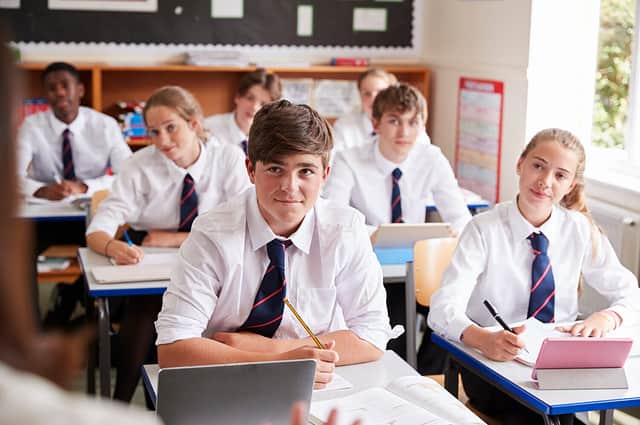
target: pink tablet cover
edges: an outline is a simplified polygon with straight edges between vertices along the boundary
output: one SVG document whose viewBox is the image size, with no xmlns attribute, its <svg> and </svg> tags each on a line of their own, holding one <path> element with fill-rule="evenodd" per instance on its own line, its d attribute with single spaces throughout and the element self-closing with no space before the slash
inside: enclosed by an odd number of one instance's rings
<svg viewBox="0 0 640 425">
<path fill-rule="evenodd" d="M 633 344 L 633 338 L 592 338 L 570 337 L 568 338 L 547 338 L 543 342 L 532 372 L 532 378 L 537 379 L 536 369 L 592 368 L 606 368 L 623 367 Z"/>
</svg>

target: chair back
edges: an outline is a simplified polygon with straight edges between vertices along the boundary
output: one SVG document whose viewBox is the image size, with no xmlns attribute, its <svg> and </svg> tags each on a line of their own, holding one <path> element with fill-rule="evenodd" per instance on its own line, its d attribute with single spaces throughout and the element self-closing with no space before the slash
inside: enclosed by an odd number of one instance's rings
<svg viewBox="0 0 640 425">
<path fill-rule="evenodd" d="M 455 236 L 450 238 L 438 238 L 421 240 L 415 243 L 414 248 L 414 277 L 416 293 L 416 301 L 423 306 L 429 306 L 431 296 L 440 286 L 442 274 L 449 265 L 458 240 Z"/>
</svg>

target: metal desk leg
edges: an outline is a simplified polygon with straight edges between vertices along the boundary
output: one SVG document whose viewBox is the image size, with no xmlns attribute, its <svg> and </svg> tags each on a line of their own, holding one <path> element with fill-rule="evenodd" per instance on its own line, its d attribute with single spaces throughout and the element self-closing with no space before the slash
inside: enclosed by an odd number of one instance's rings
<svg viewBox="0 0 640 425">
<path fill-rule="evenodd" d="M 100 393 L 102 397 L 111 398 L 110 383 L 111 356 L 110 337 L 110 317 L 108 299 L 100 297 L 97 299 L 98 317 L 98 328 L 99 334 L 98 338 L 99 352 L 100 386 Z"/>
<path fill-rule="evenodd" d="M 87 390 L 88 394 L 95 395 L 96 393 L 95 370 L 97 366 L 96 362 L 97 356 L 97 343 L 94 338 L 91 342 L 89 349 L 89 355 L 87 367 Z M 95 314 L 94 299 L 87 296 L 85 291 L 87 317 L 91 324 L 94 322 Z"/>
<path fill-rule="evenodd" d="M 407 264 L 407 269 L 405 283 L 405 292 L 406 334 L 406 349 L 407 363 L 417 370 L 416 335 L 416 306 L 415 285 L 413 273 L 413 261 L 409 261 Z"/>
<path fill-rule="evenodd" d="M 447 355 L 445 362 L 444 379 L 445 389 L 457 399 L 459 395 L 458 393 L 459 383 L 459 370 L 457 365 L 451 356 Z"/>
<path fill-rule="evenodd" d="M 545 423 L 545 425 L 558 425 L 562 424 L 560 422 L 559 416 L 542 415 Z"/>
<path fill-rule="evenodd" d="M 613 417 L 614 411 L 613 409 L 609 409 L 607 410 L 602 410 L 598 413 L 600 413 L 599 421 L 599 425 L 612 425 L 613 423 Z"/>
</svg>

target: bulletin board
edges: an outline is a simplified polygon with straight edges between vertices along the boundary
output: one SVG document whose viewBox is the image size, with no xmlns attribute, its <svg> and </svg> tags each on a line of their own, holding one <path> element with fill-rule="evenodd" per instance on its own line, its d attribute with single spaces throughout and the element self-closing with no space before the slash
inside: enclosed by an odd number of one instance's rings
<svg viewBox="0 0 640 425">
<path fill-rule="evenodd" d="M 462 77 L 459 83 L 455 164 L 456 174 L 460 186 L 479 194 L 482 198 L 494 203 L 499 202 L 500 163 L 502 139 L 504 84 L 499 81 L 482 80 Z"/>
<path fill-rule="evenodd" d="M 184 44 L 197 45 L 295 46 L 333 46 L 387 48 L 413 48 L 415 0 L 189 0 L 0 0 L 0 19 L 8 24 L 16 42 L 107 43 L 166 45 Z"/>
</svg>

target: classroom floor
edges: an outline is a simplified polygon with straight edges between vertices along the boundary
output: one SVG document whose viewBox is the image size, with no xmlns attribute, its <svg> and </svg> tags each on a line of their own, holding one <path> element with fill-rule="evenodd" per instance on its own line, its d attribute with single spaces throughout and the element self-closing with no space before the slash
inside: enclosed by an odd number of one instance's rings
<svg viewBox="0 0 640 425">
<path fill-rule="evenodd" d="M 640 407 L 633 409 L 627 409 L 624 413 L 623 411 L 615 411 L 614 416 L 614 425 L 640 425 Z M 39 286 L 39 297 L 40 311 L 44 314 L 49 308 L 51 297 L 51 293 L 55 285 L 51 284 L 43 284 Z M 146 408 L 143 385 L 141 381 L 136 390 L 131 404 L 142 408 Z M 86 393 L 86 370 L 77 379 L 72 387 L 72 391 L 82 393 Z M 597 425 L 599 417 L 597 412 L 590 412 L 589 417 L 589 425 Z M 111 388 L 114 388 L 115 382 L 115 369 L 111 370 Z M 99 374 L 96 372 L 96 388 L 99 388 Z M 625 412 L 630 412 L 632 415 Z"/>
</svg>

